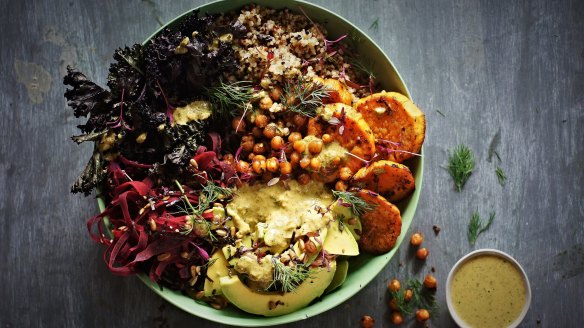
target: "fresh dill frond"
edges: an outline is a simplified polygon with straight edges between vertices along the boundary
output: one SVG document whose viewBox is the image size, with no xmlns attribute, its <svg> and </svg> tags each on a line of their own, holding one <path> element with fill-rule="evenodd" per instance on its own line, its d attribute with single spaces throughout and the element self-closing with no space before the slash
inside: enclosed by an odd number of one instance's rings
<svg viewBox="0 0 584 328">
<path fill-rule="evenodd" d="M 364 213 L 370 211 L 374 209 L 374 205 L 366 202 L 366 201 L 352 192 L 346 191 L 339 191 L 333 190 L 333 196 L 342 201 L 343 203 L 349 205 L 346 207 L 351 207 L 352 212 L 357 216 L 361 216 Z"/>
<path fill-rule="evenodd" d="M 491 211 L 488 221 L 486 225 L 484 225 L 480 218 L 478 211 L 475 211 L 472 215 L 468 227 L 468 235 L 467 233 L 468 240 L 471 245 L 474 245 L 479 235 L 488 230 L 490 226 L 494 220 L 496 213 Z"/>
<path fill-rule="evenodd" d="M 422 281 L 415 279 L 409 279 L 406 284 L 406 288 L 402 288 L 399 290 L 391 292 L 391 296 L 395 301 L 399 312 L 406 316 L 410 316 L 414 314 L 416 310 L 422 308 L 427 309 L 430 313 L 430 317 L 433 318 L 437 316 L 439 311 L 439 307 L 436 301 L 433 291 L 424 288 Z M 405 294 L 408 289 L 412 291 L 412 299 L 406 300 Z"/>
<path fill-rule="evenodd" d="M 470 148 L 463 144 L 459 144 L 453 151 L 449 152 L 448 166 L 448 170 L 453 179 L 458 191 L 460 192 L 474 170 L 475 164 L 474 154 Z"/>
<path fill-rule="evenodd" d="M 283 94 L 285 101 L 285 107 L 290 111 L 310 117 L 314 117 L 316 113 L 317 108 L 323 105 L 323 99 L 329 96 L 329 92 L 323 84 L 312 82 L 300 76 L 295 82 L 286 81 L 283 90 Z"/>
<path fill-rule="evenodd" d="M 354 56 L 350 56 L 352 57 L 349 57 L 349 64 L 355 69 L 361 72 L 369 78 L 371 79 L 375 79 L 376 77 L 374 73 L 375 61 L 371 61 L 365 62 L 365 60 L 364 59 L 360 59 Z"/>
<path fill-rule="evenodd" d="M 273 268 L 273 280 L 270 284 L 266 289 L 267 290 L 286 292 L 291 292 L 298 288 L 303 281 L 310 277 L 310 270 L 304 265 L 299 264 L 295 266 L 290 266 L 284 265 L 278 258 L 274 257 L 272 258 Z"/>
<path fill-rule="evenodd" d="M 446 117 L 444 113 L 439 110 L 436 110 L 437 113 L 443 117 Z"/>
<path fill-rule="evenodd" d="M 489 145 L 487 161 L 490 163 L 492 160 L 492 156 L 495 154 L 499 161 L 501 161 L 501 160 L 497 152 L 497 148 L 499 145 L 501 141 L 501 133 L 500 129 L 499 129 L 492 139 Z"/>
<path fill-rule="evenodd" d="M 379 18 L 376 18 L 372 23 L 369 28 L 369 30 L 372 30 L 377 31 L 379 28 Z"/>
<path fill-rule="evenodd" d="M 209 180 L 203 188 L 203 194 L 205 198 L 205 202 L 212 203 L 220 199 L 228 198 L 232 196 L 234 192 L 233 189 L 227 188 L 222 187 L 217 185 L 213 182 Z"/>
<path fill-rule="evenodd" d="M 505 173 L 502 169 L 501 167 L 497 166 L 495 172 L 497 176 L 498 182 L 499 180 L 500 185 L 504 186 L 506 184 L 507 178 L 506 174 Z"/>
<path fill-rule="evenodd" d="M 223 117 L 230 117 L 235 116 L 239 109 L 245 107 L 243 106 L 251 100 L 253 93 L 253 87 L 250 81 L 240 81 L 229 83 L 225 83 L 221 80 L 218 85 L 211 87 L 205 89 L 207 95 L 216 108 L 218 116 Z"/>
</svg>

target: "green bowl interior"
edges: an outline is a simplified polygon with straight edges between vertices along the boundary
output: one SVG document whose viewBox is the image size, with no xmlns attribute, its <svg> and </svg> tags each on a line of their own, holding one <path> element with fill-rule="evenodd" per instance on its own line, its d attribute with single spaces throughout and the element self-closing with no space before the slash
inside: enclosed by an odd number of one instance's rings
<svg viewBox="0 0 584 328">
<path fill-rule="evenodd" d="M 407 199 L 398 204 L 402 215 L 402 232 L 395 247 L 388 253 L 376 256 L 365 254 L 350 259 L 349 273 L 345 282 L 341 287 L 304 308 L 289 314 L 277 317 L 265 317 L 249 314 L 232 307 L 222 310 L 216 310 L 203 302 L 198 302 L 178 292 L 167 289 L 162 289 L 143 274 L 137 276 L 155 292 L 169 302 L 189 313 L 219 323 L 249 327 L 266 326 L 287 323 L 302 320 L 322 313 L 340 304 L 354 295 L 369 283 L 389 262 L 402 242 L 411 223 L 417 206 L 422 183 L 423 171 L 423 157 L 417 157 L 408 163 L 415 177 L 417 187 L 414 193 Z M 366 58 L 371 64 L 377 80 L 386 91 L 396 91 L 411 97 L 401 77 L 389 59 L 383 52 L 368 36 L 355 26 L 343 18 L 319 6 L 298 0 L 285 0 L 279 1 L 257 0 L 252 3 L 276 9 L 289 8 L 295 12 L 301 13 L 300 8 L 313 20 L 323 24 L 329 32 L 329 39 L 335 39 L 340 36 L 346 34 L 350 35 L 352 44 L 360 54 L 367 54 Z M 234 10 L 253 2 L 246 0 L 230 0 L 213 2 L 199 7 L 201 14 L 210 13 L 219 13 Z M 145 42 L 146 43 L 163 29 L 179 22 L 189 11 L 171 21 L 150 36 Z M 98 198 L 98 204 L 100 211 L 104 210 L 105 204 L 102 198 Z"/>
</svg>

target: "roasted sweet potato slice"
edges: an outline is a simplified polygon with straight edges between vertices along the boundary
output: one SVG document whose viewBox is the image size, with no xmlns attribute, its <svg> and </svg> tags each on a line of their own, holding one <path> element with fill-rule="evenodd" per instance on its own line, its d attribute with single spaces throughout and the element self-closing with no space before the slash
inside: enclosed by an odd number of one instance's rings
<svg viewBox="0 0 584 328">
<path fill-rule="evenodd" d="M 347 105 L 351 105 L 353 101 L 353 97 L 346 87 L 343 83 L 336 79 L 328 78 L 330 79 L 324 79 L 317 77 L 313 80 L 316 82 L 323 85 L 329 93 L 329 97 L 323 99 L 325 104 L 330 103 L 343 103 Z"/>
<path fill-rule="evenodd" d="M 369 189 L 379 193 L 392 202 L 396 202 L 401 200 L 410 194 L 415 188 L 415 180 L 409 168 L 405 165 L 390 161 L 382 160 L 373 163 L 368 167 L 361 168 L 353 177 L 351 182 L 351 186 Z"/>
<path fill-rule="evenodd" d="M 356 194 L 368 203 L 374 206 L 373 209 L 361 215 L 362 229 L 361 237 L 358 242 L 361 249 L 367 252 L 377 254 L 385 253 L 393 248 L 401 232 L 401 227 L 402 223 L 401 216 L 399 209 L 380 195 L 372 191 L 366 189 L 362 189 Z"/>
<path fill-rule="evenodd" d="M 383 145 L 379 150 L 387 149 L 387 151 L 384 157 L 392 161 L 400 163 L 414 155 L 411 153 L 419 153 L 424 141 L 425 133 L 425 118 L 423 113 L 412 101 L 402 94 L 394 92 L 380 92 L 363 98 L 356 102 L 355 109 L 362 114 L 365 120 L 371 128 L 378 144 Z"/>
</svg>

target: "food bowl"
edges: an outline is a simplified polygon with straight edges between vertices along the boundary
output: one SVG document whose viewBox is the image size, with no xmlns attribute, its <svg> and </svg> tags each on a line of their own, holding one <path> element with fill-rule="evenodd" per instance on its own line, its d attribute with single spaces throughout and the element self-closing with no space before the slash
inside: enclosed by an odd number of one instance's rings
<svg viewBox="0 0 584 328">
<path fill-rule="evenodd" d="M 483 281 L 473 281 L 473 290 L 488 290 L 489 294 L 495 295 L 497 289 L 504 286 L 511 287 L 516 286 L 520 290 L 524 290 L 524 302 L 516 317 L 507 324 L 507 327 L 512 328 L 517 327 L 521 322 L 525 316 L 530 306 L 531 300 L 531 291 L 529 281 L 525 272 L 519 263 L 512 257 L 504 252 L 493 249 L 480 249 L 472 252 L 461 258 L 452 268 L 448 276 L 446 284 L 446 297 L 448 309 L 453 319 L 460 327 L 466 328 L 471 326 L 464 320 L 455 305 L 456 299 L 460 292 L 454 294 L 452 290 L 454 284 L 462 284 L 460 279 L 457 283 L 455 280 L 456 275 L 459 274 L 464 266 L 472 261 L 484 256 L 504 260 L 500 262 L 504 267 L 515 270 L 513 279 L 507 279 L 501 274 L 495 275 L 492 270 L 489 274 L 489 269 L 497 265 L 497 262 L 492 261 L 488 262 L 483 261 L 481 269 L 483 274 L 477 274 L 473 277 L 477 279 L 481 277 L 499 277 L 495 285 L 487 284 Z M 497 300 L 511 303 L 513 300 L 507 289 L 505 297 L 496 297 Z M 488 301 L 490 297 L 472 297 L 472 299 L 478 301 L 483 300 Z M 513 310 L 513 305 L 505 304 L 505 311 Z M 490 308 L 497 308 L 496 301 L 494 306 L 480 307 L 484 311 Z M 501 313 L 495 313 L 491 316 L 502 319 Z M 475 268 L 478 262 L 474 261 Z M 468 290 L 469 294 L 473 292 Z"/>
<path fill-rule="evenodd" d="M 139 278 L 149 287 L 167 301 L 187 312 L 205 319 L 224 324 L 252 327 L 282 324 L 306 319 L 331 309 L 345 301 L 357 293 L 376 277 L 379 272 L 388 264 L 402 242 L 411 223 L 416 209 L 421 189 L 423 169 L 423 157 L 417 157 L 411 160 L 408 164 L 415 178 L 417 187 L 413 194 L 398 204 L 402 217 L 402 232 L 391 252 L 376 256 L 364 254 L 352 259 L 348 276 L 343 286 L 310 305 L 292 313 L 276 317 L 261 317 L 256 315 L 245 313 L 233 307 L 221 310 L 217 310 L 205 303 L 200 303 L 180 293 L 167 288 L 163 289 L 149 279 L 147 275 L 140 274 Z M 196 8 L 200 10 L 200 14 L 225 12 L 238 9 L 247 4 L 253 3 L 276 9 L 289 8 L 293 11 L 299 13 L 304 12 L 313 20 L 323 24 L 328 31 L 329 37 L 334 38 L 347 34 L 352 36 L 351 41 L 358 53 L 364 53 L 375 63 L 374 72 L 376 76 L 376 81 L 387 91 L 395 91 L 403 94 L 411 98 L 407 88 L 402 79 L 390 60 L 376 44 L 361 30 L 343 18 L 322 7 L 306 2 L 294 0 L 284 0 L 280 1 L 260 0 L 253 1 L 243 0 L 230 0 L 210 3 Z M 150 36 L 145 42 L 146 43 L 163 29 L 178 23 L 186 15 L 192 11 L 190 10 L 171 21 Z M 103 199 L 98 198 L 99 207 L 102 212 L 105 207 Z"/>
</svg>

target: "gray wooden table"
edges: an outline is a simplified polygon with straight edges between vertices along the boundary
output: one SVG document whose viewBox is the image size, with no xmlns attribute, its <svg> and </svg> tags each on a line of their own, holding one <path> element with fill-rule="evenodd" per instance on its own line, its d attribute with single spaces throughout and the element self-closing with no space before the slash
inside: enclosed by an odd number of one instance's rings
<svg viewBox="0 0 584 328">
<path fill-rule="evenodd" d="M 373 315 L 378 327 L 391 327 L 385 285 L 390 278 L 422 277 L 434 267 L 440 285 L 444 285 L 448 271 L 458 258 L 475 248 L 495 248 L 510 253 L 522 263 L 530 279 L 534 299 L 522 327 L 581 327 L 584 323 L 584 63 L 584 1 L 459 1 L 319 0 L 315 2 L 335 11 L 366 31 L 377 18 L 379 26 L 368 31 L 392 59 L 427 117 L 426 164 L 422 194 L 412 229 L 424 232 L 430 255 L 424 266 L 416 265 L 407 244 L 377 278 L 353 298 L 325 314 L 288 327 L 358 327 L 361 315 Z M 84 221 L 98 210 L 94 199 L 68 193 L 70 185 L 82 168 L 91 152 L 90 145 L 77 146 L 69 140 L 79 122 L 66 107 L 61 82 L 67 63 L 76 66 L 103 86 L 111 56 L 116 47 L 141 41 L 165 21 L 205 1 L 116 0 L 92 1 L 4 1 L 0 2 L 0 218 L 0 327 L 161 327 L 182 326 L 211 327 L 217 325 L 182 312 L 155 295 L 136 279 L 111 276 L 101 260 L 102 248 L 89 240 Z M 477 168 L 462 193 L 455 192 L 446 170 L 447 150 L 461 143 L 471 146 L 477 157 Z M 484 218 L 491 210 L 497 213 L 493 227 L 471 248 L 466 239 L 466 228 L 471 213 L 477 209 Z M 443 287 L 437 290 L 441 315 L 429 324 L 436 327 L 455 326 L 446 309 Z M 499 129 L 501 133 L 500 164 L 486 161 L 488 145 Z M 494 172 L 498 164 L 510 178 L 505 186 L 500 186 Z M 442 228 L 439 236 L 432 232 L 433 224 Z"/>
</svg>

